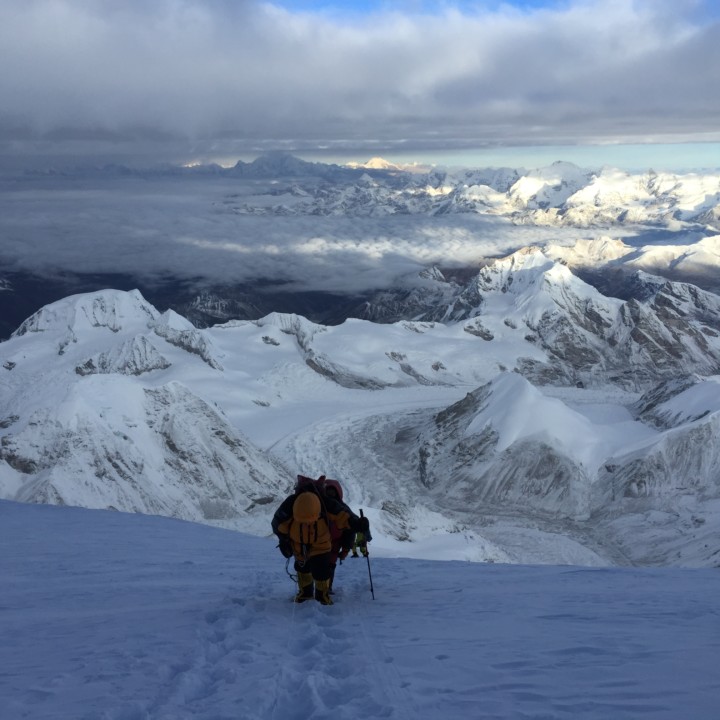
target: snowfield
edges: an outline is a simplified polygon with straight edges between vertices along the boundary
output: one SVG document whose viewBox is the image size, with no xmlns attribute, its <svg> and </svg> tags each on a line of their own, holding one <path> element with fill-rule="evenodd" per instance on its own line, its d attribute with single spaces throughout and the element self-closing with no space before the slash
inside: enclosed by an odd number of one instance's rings
<svg viewBox="0 0 720 720">
<path fill-rule="evenodd" d="M 715 569 L 628 569 L 438 562 L 431 552 L 422 560 L 391 558 L 370 546 L 374 599 L 371 595 L 366 561 L 348 559 L 338 570 L 336 603 L 331 607 L 291 603 L 294 588 L 273 540 L 166 518 L 0 501 L 0 576 L 4 579 L 0 611 L 0 692 L 3 720 L 246 720 L 465 719 L 716 720 L 720 693 L 720 620 L 717 609 L 720 575 Z"/>
</svg>

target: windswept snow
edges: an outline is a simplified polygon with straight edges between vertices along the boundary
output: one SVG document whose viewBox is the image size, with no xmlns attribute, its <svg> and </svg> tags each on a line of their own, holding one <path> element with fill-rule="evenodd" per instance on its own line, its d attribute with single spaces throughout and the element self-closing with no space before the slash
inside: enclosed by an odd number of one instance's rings
<svg viewBox="0 0 720 720">
<path fill-rule="evenodd" d="M 3 720 L 241 720 L 379 719 L 438 720 L 442 718 L 630 720 L 716 720 L 719 689 L 720 638 L 716 604 L 720 580 L 716 570 L 614 569 L 438 562 L 430 552 L 425 560 L 392 559 L 371 549 L 372 599 L 366 560 L 346 560 L 338 571 L 334 606 L 291 603 L 294 587 L 273 541 L 164 518 L 22 504 L 0 503 L 0 575 L 3 579 L 0 657 L 0 692 Z"/>
</svg>

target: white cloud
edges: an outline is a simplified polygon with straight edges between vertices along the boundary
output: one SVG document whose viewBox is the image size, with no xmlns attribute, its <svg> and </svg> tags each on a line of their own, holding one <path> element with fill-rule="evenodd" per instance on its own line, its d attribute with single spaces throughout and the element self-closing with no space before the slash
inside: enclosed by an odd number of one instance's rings
<svg viewBox="0 0 720 720">
<path fill-rule="evenodd" d="M 401 274 L 416 274 L 424 265 L 436 262 L 448 266 L 467 265 L 482 257 L 507 253 L 520 247 L 563 235 L 559 228 L 515 227 L 502 220 L 479 216 L 451 215 L 434 218 L 423 215 L 374 218 L 299 216 L 292 217 L 239 215 L 223 210 L 225 199 L 248 189 L 235 179 L 187 178 L 182 179 L 141 177 L 128 181 L 114 177 L 39 177 L 5 185 L 0 193 L 0 253 L 4 272 L 25 271 L 40 273 L 124 273 L 143 278 L 171 277 L 233 284 L 269 279 L 290 290 L 317 290 L 350 293 L 391 286 Z"/>
</svg>

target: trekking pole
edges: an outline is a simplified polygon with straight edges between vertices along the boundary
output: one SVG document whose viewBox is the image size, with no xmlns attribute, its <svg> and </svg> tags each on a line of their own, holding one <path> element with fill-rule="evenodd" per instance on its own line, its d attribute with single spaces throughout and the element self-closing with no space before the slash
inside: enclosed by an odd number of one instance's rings
<svg viewBox="0 0 720 720">
<path fill-rule="evenodd" d="M 371 568 L 370 570 L 369 552 L 366 556 L 366 557 L 368 568 L 371 595 L 373 600 L 375 599 L 372 579 Z"/>
<path fill-rule="evenodd" d="M 366 556 L 370 585 L 370 589 L 373 601 L 375 599 L 374 592 L 369 556 L 369 552 L 367 549 L 367 538 L 366 541 Z M 363 518 L 364 516 L 362 509 L 360 509 L 360 517 Z"/>
</svg>

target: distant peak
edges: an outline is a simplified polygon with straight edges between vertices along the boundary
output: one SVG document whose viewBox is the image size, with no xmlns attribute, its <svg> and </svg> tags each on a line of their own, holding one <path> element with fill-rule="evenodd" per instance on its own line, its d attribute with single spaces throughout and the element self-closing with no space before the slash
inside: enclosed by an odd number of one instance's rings
<svg viewBox="0 0 720 720">
<path fill-rule="evenodd" d="M 403 169 L 402 167 L 384 159 L 382 157 L 376 156 L 363 163 L 353 162 L 348 162 L 347 166 L 351 168 L 358 169 L 392 170 L 399 171 Z"/>
<path fill-rule="evenodd" d="M 374 157 L 365 163 L 365 167 L 371 169 L 399 169 L 399 166 L 384 159 L 380 157 Z"/>
</svg>

